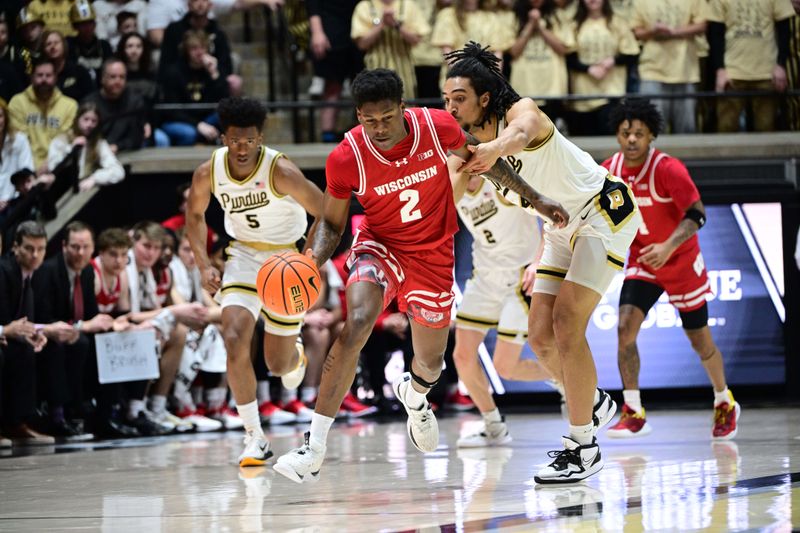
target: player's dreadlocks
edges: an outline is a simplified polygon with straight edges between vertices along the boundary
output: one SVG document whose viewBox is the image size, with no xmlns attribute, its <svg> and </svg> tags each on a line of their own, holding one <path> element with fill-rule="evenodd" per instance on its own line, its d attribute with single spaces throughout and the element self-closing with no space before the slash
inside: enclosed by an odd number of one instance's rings
<svg viewBox="0 0 800 533">
<path fill-rule="evenodd" d="M 480 122 L 474 126 L 480 127 L 488 121 L 492 114 L 502 118 L 511 106 L 521 99 L 520 95 L 512 88 L 501 72 L 499 64 L 500 60 L 487 47 L 483 47 L 477 42 L 471 41 L 462 49 L 453 51 L 444 56 L 449 66 L 446 78 L 461 77 L 470 79 L 473 88 L 478 96 L 488 92 L 490 96 L 490 101 Z"/>
<path fill-rule="evenodd" d="M 616 133 L 620 124 L 626 121 L 631 122 L 637 119 L 646 125 L 655 138 L 663 131 L 664 124 L 663 119 L 657 107 L 648 100 L 643 98 L 625 98 L 615 107 L 611 111 L 609 117 L 609 125 L 612 131 Z"/>
</svg>

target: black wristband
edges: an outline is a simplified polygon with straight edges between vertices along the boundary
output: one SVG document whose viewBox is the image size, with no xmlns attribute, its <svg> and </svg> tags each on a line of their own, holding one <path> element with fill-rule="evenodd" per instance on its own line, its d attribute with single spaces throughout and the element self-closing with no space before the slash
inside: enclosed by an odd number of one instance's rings
<svg viewBox="0 0 800 533">
<path fill-rule="evenodd" d="M 706 217 L 704 212 L 695 208 L 691 208 L 686 211 L 684 218 L 694 221 L 698 226 L 698 230 L 704 226 L 706 221 Z"/>
</svg>

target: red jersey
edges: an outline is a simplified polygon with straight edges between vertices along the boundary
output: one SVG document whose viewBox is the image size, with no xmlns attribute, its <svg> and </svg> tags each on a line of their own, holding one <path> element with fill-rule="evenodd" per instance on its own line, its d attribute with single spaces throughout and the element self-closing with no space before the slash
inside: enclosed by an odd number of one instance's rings
<svg viewBox="0 0 800 533">
<path fill-rule="evenodd" d="M 91 260 L 91 264 L 100 282 L 100 292 L 96 294 L 96 298 L 99 312 L 104 313 L 110 313 L 114 311 L 117 305 L 121 292 L 121 287 L 120 274 L 116 277 L 112 287 L 107 287 L 105 282 L 98 256 Z"/>
<path fill-rule="evenodd" d="M 646 160 L 641 166 L 632 168 L 623 165 L 624 156 L 620 151 L 601 164 L 614 175 L 620 177 L 631 187 L 643 218 L 643 222 L 631 246 L 631 257 L 638 257 L 640 250 L 648 244 L 665 242 L 685 216 L 685 211 L 694 203 L 700 200 L 700 195 L 685 166 L 681 161 L 652 147 Z M 699 250 L 698 238 L 696 234 L 678 247 L 672 257 L 677 257 L 692 251 L 693 258 Z"/>
<path fill-rule="evenodd" d="M 365 212 L 365 217 L 359 229 L 386 246 L 405 251 L 433 249 L 448 240 L 458 229 L 457 217 L 447 165 L 447 151 L 465 145 L 465 135 L 453 117 L 445 111 L 425 108 L 407 108 L 405 118 L 410 134 L 390 150 L 384 153 L 375 147 L 360 125 L 345 133 L 345 139 L 331 152 L 326 165 L 327 190 L 334 197 L 347 200 L 354 191 Z"/>
</svg>

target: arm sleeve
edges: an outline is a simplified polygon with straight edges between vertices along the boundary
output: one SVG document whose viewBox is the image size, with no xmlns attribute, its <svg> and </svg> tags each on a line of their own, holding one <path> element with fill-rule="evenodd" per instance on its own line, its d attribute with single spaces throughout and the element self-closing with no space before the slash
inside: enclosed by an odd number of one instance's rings
<svg viewBox="0 0 800 533">
<path fill-rule="evenodd" d="M 719 22 L 709 21 L 707 29 L 708 40 L 710 48 L 709 57 L 713 71 L 725 67 L 724 59 L 725 43 L 725 34 L 726 30 L 725 25 Z"/>
<path fill-rule="evenodd" d="M 97 185 L 109 185 L 117 183 L 123 180 L 125 175 L 124 170 L 119 161 L 111 150 L 108 144 L 105 140 L 98 141 L 98 157 L 100 168 L 91 175 Z"/>
<path fill-rule="evenodd" d="M 657 175 L 657 187 L 666 191 L 676 205 L 681 211 L 685 211 L 694 203 L 700 200 L 700 195 L 687 169 L 683 163 L 674 158 L 667 158 L 659 165 Z"/>
<path fill-rule="evenodd" d="M 466 142 L 466 136 L 456 120 L 450 114 L 443 110 L 437 109 L 429 109 L 436 128 L 437 134 L 442 147 L 446 151 L 461 148 Z"/>
<path fill-rule="evenodd" d="M 614 58 L 615 65 L 620 66 L 624 66 L 631 67 L 636 64 L 636 61 L 639 55 L 617 54 Z"/>
<path fill-rule="evenodd" d="M 788 58 L 790 54 L 789 46 L 790 36 L 790 26 L 789 19 L 783 19 L 775 23 L 775 32 L 778 50 L 777 60 L 777 64 L 785 67 Z"/>
<path fill-rule="evenodd" d="M 321 2 L 324 0 L 306 0 L 306 10 L 309 18 L 313 16 L 321 16 Z"/>
<path fill-rule="evenodd" d="M 340 199 L 349 199 L 354 189 L 354 183 L 358 181 L 358 169 L 356 164 L 355 157 L 349 145 L 345 148 L 345 142 L 342 142 L 332 151 L 326 162 L 326 173 L 327 191 L 334 197 Z"/>
<path fill-rule="evenodd" d="M 590 65 L 585 64 L 579 60 L 577 52 L 570 52 L 566 57 L 567 66 L 569 70 L 573 70 L 578 72 L 587 73 Z"/>
</svg>

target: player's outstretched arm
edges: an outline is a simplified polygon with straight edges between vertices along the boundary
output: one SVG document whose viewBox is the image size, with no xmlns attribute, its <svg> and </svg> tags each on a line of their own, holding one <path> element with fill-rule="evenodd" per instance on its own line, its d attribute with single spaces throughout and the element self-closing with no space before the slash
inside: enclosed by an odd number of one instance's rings
<svg viewBox="0 0 800 533">
<path fill-rule="evenodd" d="M 213 267 L 207 254 L 207 225 L 205 219 L 205 213 L 209 205 L 211 193 L 211 161 L 206 161 L 195 170 L 187 201 L 186 214 L 186 234 L 190 243 L 197 265 L 201 273 L 204 287 L 210 292 L 214 293 L 219 289 L 221 278 L 218 271 Z"/>
<path fill-rule="evenodd" d="M 493 166 L 482 175 L 501 187 L 517 193 L 531 204 L 535 210 L 548 219 L 557 227 L 565 227 L 569 221 L 569 214 L 559 203 L 541 194 L 530 186 L 504 159 L 498 158 Z M 473 136 L 466 131 L 467 145 L 452 153 L 464 159 L 468 157 L 471 151 L 471 147 L 481 143 Z"/>
<path fill-rule="evenodd" d="M 295 200 L 311 215 L 315 218 L 319 218 L 322 213 L 323 205 L 323 193 L 314 183 L 307 179 L 294 162 L 283 156 L 278 159 L 276 163 L 276 167 L 273 172 L 273 185 L 277 193 L 290 196 Z"/>
<path fill-rule="evenodd" d="M 469 178 L 469 173 L 459 172 L 458 169 L 463 163 L 463 159 L 454 155 L 449 155 L 447 162 L 453 193 L 454 201 L 457 203 L 463 196 L 467 189 Z"/>
<path fill-rule="evenodd" d="M 496 138 L 490 141 L 477 143 L 471 150 L 470 156 L 459 170 L 471 174 L 481 174 L 487 172 L 496 162 L 501 157 L 518 153 L 538 139 L 549 134 L 550 122 L 531 98 L 522 98 L 513 105 L 507 112 L 505 117 L 508 124 Z"/>
<path fill-rule="evenodd" d="M 312 255 L 317 264 L 320 268 L 330 259 L 337 247 L 346 226 L 350 205 L 350 198 L 345 199 L 335 198 L 327 190 L 324 194 L 323 207 L 323 213 L 316 228 L 311 245 Z"/>
</svg>

